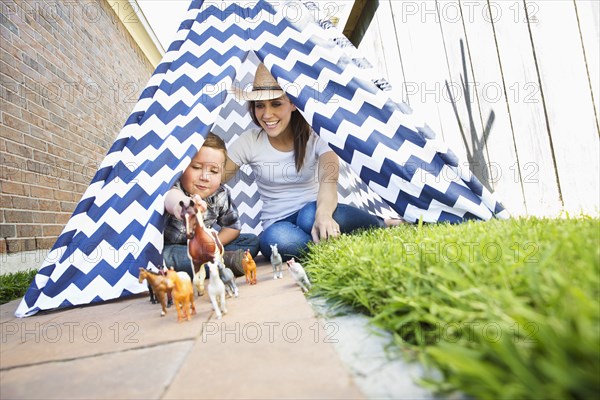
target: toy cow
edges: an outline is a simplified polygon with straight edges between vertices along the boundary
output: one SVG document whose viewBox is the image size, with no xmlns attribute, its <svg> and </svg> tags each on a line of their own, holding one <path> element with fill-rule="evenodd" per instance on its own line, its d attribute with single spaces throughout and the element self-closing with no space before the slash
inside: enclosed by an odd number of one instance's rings
<svg viewBox="0 0 600 400">
<path fill-rule="evenodd" d="M 300 263 L 295 262 L 294 258 L 287 261 L 288 267 L 293 278 L 300 287 L 302 291 L 306 293 L 311 288 L 311 284 L 308 278 L 304 269 Z"/>
</svg>

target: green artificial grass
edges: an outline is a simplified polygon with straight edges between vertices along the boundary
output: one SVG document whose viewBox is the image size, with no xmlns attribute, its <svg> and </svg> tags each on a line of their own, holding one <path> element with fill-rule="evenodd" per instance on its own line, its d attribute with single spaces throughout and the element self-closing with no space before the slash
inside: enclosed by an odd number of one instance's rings
<svg viewBox="0 0 600 400">
<path fill-rule="evenodd" d="M 461 224 L 413 225 L 367 231 L 311 246 L 303 264 L 314 284 L 312 295 L 327 297 L 335 305 L 351 306 L 371 317 L 374 324 L 393 333 L 396 348 L 410 348 L 421 361 L 441 371 L 443 379 L 439 381 L 428 380 L 420 382 L 441 393 L 456 391 L 481 399 L 526 399 L 530 398 L 585 399 L 600 393 L 600 309 L 599 301 L 600 277 L 600 220 L 584 217 L 569 219 L 513 219 L 504 221 L 470 222 Z"/>
<path fill-rule="evenodd" d="M 0 304 L 4 304 L 15 299 L 17 299 L 23 296 L 29 287 L 37 272 L 35 268 L 30 270 L 7 274 L 0 275 Z"/>
</svg>

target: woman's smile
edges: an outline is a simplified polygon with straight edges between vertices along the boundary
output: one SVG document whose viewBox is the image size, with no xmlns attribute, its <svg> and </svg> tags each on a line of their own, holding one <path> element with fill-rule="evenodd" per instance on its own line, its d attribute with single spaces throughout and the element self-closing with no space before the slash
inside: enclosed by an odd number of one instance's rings
<svg viewBox="0 0 600 400">
<path fill-rule="evenodd" d="M 263 122 L 265 125 L 264 129 L 271 129 L 276 128 L 279 122 L 279 120 L 275 121 L 271 121 L 267 122 L 268 121 L 263 121 Z"/>
</svg>

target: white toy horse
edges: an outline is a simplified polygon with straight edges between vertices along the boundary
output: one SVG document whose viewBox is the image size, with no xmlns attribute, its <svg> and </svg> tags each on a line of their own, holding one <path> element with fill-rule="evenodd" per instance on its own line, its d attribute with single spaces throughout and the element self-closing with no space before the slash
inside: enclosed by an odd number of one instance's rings
<svg viewBox="0 0 600 400">
<path fill-rule="evenodd" d="M 230 268 L 226 267 L 224 263 L 220 261 L 215 262 L 217 263 L 219 270 L 219 275 L 225 286 L 226 293 L 229 297 L 233 296 L 237 298 L 238 296 L 238 290 L 237 286 L 235 282 L 235 277 L 232 270 Z"/>
<path fill-rule="evenodd" d="M 225 296 L 225 286 L 219 275 L 219 269 L 217 263 L 213 262 L 208 262 L 207 264 L 209 268 L 210 276 L 208 287 L 208 294 L 217 318 L 217 319 L 221 319 L 222 315 L 227 313 L 226 303 Z"/>
<path fill-rule="evenodd" d="M 290 272 L 292 276 L 296 282 L 301 288 L 304 293 L 309 292 L 307 291 L 311 288 L 311 284 L 308 278 L 304 269 L 300 263 L 295 262 L 294 257 L 287 261 Z"/>
<path fill-rule="evenodd" d="M 278 252 L 277 243 L 270 245 L 272 252 L 270 259 L 273 268 L 274 279 L 279 279 L 283 278 L 282 267 L 282 258 L 280 254 Z"/>
</svg>

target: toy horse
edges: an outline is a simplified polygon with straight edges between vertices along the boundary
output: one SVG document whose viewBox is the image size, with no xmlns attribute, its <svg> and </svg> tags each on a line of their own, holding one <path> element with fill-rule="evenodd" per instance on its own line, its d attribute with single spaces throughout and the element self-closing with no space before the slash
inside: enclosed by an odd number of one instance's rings
<svg viewBox="0 0 600 400">
<path fill-rule="evenodd" d="M 164 277 L 166 276 L 167 269 L 165 265 L 160 269 L 152 265 L 148 265 L 146 270 L 156 275 L 160 275 Z M 154 304 L 158 303 L 152 287 L 149 283 L 148 285 L 150 301 L 153 305 Z M 167 293 L 167 307 L 170 307 L 172 304 L 172 298 L 170 290 Z"/>
<path fill-rule="evenodd" d="M 238 296 L 238 290 L 237 286 L 235 282 L 235 277 L 232 270 L 229 268 L 227 268 L 223 262 L 216 262 L 219 269 L 219 275 L 225 286 L 226 295 L 230 297 L 233 296 L 237 298 Z"/>
<path fill-rule="evenodd" d="M 198 209 L 195 202 L 191 201 L 187 207 L 181 201 L 182 216 L 186 226 L 186 236 L 188 240 L 188 255 L 192 263 L 193 281 L 200 297 L 204 294 L 204 283 L 206 276 L 206 271 L 203 264 L 215 260 L 221 261 L 224 250 L 217 233 L 214 229 L 205 227 L 202 214 Z"/>
<path fill-rule="evenodd" d="M 171 281 L 173 286 L 172 293 L 175 306 L 177 310 L 178 318 L 178 322 L 180 322 L 184 319 L 191 320 L 191 315 L 195 314 L 196 312 L 194 301 L 194 294 L 191 280 L 186 272 L 175 272 L 173 268 L 170 268 L 167 272 L 167 279 Z"/>
<path fill-rule="evenodd" d="M 225 286 L 219 275 L 219 270 L 217 264 L 213 262 L 206 263 L 209 267 L 210 277 L 208 287 L 208 294 L 217 318 L 218 319 L 222 319 L 222 314 L 226 314 L 227 312 L 225 296 Z"/>
<path fill-rule="evenodd" d="M 273 279 L 279 279 L 283 278 L 282 267 L 282 258 L 280 254 L 278 252 L 277 243 L 273 244 L 275 245 L 270 245 L 272 252 L 272 254 L 270 258 L 271 263 L 273 267 L 273 272 L 274 276 Z"/>
<path fill-rule="evenodd" d="M 250 250 L 246 250 L 242 259 L 242 264 L 245 274 L 246 279 L 246 283 L 253 285 L 257 283 L 256 274 L 256 265 L 249 251 Z"/>
<path fill-rule="evenodd" d="M 158 302 L 155 295 L 152 287 L 148 281 L 147 280 L 149 294 L 150 302 L 153 304 L 157 304 Z M 160 273 L 159 269 L 152 265 L 148 265 L 146 269 L 147 271 L 153 273 L 151 274 L 159 275 Z"/>
<path fill-rule="evenodd" d="M 301 288 L 302 291 L 306 293 L 311 288 L 311 284 L 308 278 L 304 269 L 300 263 L 295 262 L 294 258 L 287 261 L 288 266 L 292 276 L 296 282 Z"/>
<path fill-rule="evenodd" d="M 170 280 L 165 277 L 158 274 L 154 274 L 146 269 L 140 267 L 139 274 L 139 283 L 141 283 L 146 279 L 148 283 L 151 288 L 152 288 L 153 292 L 157 297 L 162 307 L 161 316 L 166 315 L 167 311 L 167 295 L 173 288 L 173 284 Z"/>
</svg>

